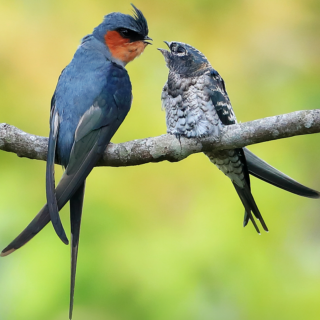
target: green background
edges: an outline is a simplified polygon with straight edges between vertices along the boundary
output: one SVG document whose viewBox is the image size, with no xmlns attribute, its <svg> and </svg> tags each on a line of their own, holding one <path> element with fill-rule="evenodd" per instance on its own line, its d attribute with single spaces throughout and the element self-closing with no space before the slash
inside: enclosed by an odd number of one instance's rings
<svg viewBox="0 0 320 320">
<path fill-rule="evenodd" d="M 295 196 L 252 178 L 253 194 L 271 232 L 258 236 L 252 226 L 242 228 L 243 208 L 230 181 L 200 153 L 175 164 L 165 162 L 125 168 L 98 168 L 91 173 L 87 184 L 79 254 L 74 313 L 74 320 L 179 320 L 320 319 L 320 201 Z M 112 141 L 119 142 L 165 134 L 165 113 L 161 109 L 161 91 L 168 73 L 163 57 L 155 48 L 165 46 L 162 40 L 187 42 L 202 51 L 223 77 L 238 120 L 243 122 L 298 110 L 319 108 L 320 94 L 320 32 L 320 6 L 318 0 L 218 1 L 207 0 L 157 1 L 136 0 L 134 4 L 145 13 L 154 43 L 142 56 L 128 66 L 134 97 L 132 110 Z M 50 102 L 59 74 L 71 59 L 81 39 L 100 23 L 104 15 L 112 11 L 131 12 L 129 1 L 29 0 L 0 0 L 0 123 L 5 122 L 31 133 L 47 137 Z M 69 290 L 70 248 L 62 244 L 49 224 L 29 245 L 0 261 L 0 320 L 59 320 L 68 318 Z M 15 155 L 0 151 L 0 248 L 5 247 L 29 222 L 45 202 L 45 162 L 19 158 Z M 250 147 L 257 155 L 302 183 L 320 191 L 319 135 L 310 135 L 265 143 Z M 68 207 L 61 211 L 65 228 L 69 230 Z M 57 179 L 62 172 L 57 166 Z"/>
</svg>

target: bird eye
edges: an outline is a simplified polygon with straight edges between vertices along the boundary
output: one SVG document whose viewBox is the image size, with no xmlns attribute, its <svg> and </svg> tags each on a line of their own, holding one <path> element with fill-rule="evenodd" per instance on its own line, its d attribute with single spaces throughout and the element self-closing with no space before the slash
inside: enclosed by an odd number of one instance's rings
<svg viewBox="0 0 320 320">
<path fill-rule="evenodd" d="M 126 37 L 128 37 L 129 33 L 129 30 L 125 29 L 121 29 L 120 31 L 119 29 L 119 34 L 120 32 L 121 36 Z"/>
<path fill-rule="evenodd" d="M 143 41 L 145 37 L 145 36 L 135 31 L 125 28 L 119 28 L 115 30 L 120 34 L 122 38 L 129 39 L 130 42 L 139 41 Z"/>
<path fill-rule="evenodd" d="M 179 46 L 176 51 L 177 53 L 181 53 L 182 54 L 186 52 L 186 50 L 181 46 Z"/>
<path fill-rule="evenodd" d="M 183 56 L 186 55 L 187 51 L 186 50 L 183 46 L 176 44 L 178 43 L 173 43 L 170 48 L 173 53 L 179 56 Z"/>
</svg>

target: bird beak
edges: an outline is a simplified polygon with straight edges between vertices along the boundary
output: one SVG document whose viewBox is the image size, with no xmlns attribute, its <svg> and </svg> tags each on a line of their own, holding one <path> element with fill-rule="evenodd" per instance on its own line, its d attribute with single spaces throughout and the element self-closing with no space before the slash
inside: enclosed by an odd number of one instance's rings
<svg viewBox="0 0 320 320">
<path fill-rule="evenodd" d="M 153 39 L 147 36 L 144 38 L 144 43 L 151 45 L 153 44 L 145 40 L 149 40 L 153 41 Z"/>
<path fill-rule="evenodd" d="M 170 49 L 171 42 L 164 41 L 164 42 Z"/>
<path fill-rule="evenodd" d="M 169 55 L 171 53 L 167 50 L 161 48 L 157 48 L 163 55 L 166 59 Z M 163 42 L 167 44 L 166 45 L 170 48 L 170 44 L 172 43 L 165 41 Z"/>
</svg>

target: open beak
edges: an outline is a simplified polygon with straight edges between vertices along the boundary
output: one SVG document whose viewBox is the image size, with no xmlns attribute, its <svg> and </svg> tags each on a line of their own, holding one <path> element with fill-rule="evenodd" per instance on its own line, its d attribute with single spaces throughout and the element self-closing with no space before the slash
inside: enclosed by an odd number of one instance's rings
<svg viewBox="0 0 320 320">
<path fill-rule="evenodd" d="M 156 48 L 165 56 L 170 52 L 168 50 L 160 48 Z M 165 41 L 164 42 L 170 49 L 170 44 L 172 43 Z"/>
<path fill-rule="evenodd" d="M 144 43 L 151 45 L 153 44 L 145 40 L 149 40 L 153 41 L 153 39 L 147 36 L 146 36 L 143 41 L 144 41 Z"/>
</svg>

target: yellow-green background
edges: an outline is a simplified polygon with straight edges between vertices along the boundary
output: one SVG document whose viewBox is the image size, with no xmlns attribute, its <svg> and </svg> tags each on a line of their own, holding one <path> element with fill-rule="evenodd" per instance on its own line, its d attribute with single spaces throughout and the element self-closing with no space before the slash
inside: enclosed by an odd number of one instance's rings
<svg viewBox="0 0 320 320">
<path fill-rule="evenodd" d="M 166 162 L 126 168 L 100 168 L 93 171 L 88 178 L 79 253 L 74 316 L 75 320 L 183 320 L 320 319 L 320 202 L 293 195 L 252 178 L 253 194 L 271 231 L 258 236 L 251 225 L 242 228 L 243 208 L 230 181 L 200 153 L 174 165 Z M 243 122 L 304 109 L 320 108 L 320 62 L 320 5 L 318 0 L 248 0 L 244 1 L 218 0 L 171 0 L 151 1 L 135 0 L 135 5 L 142 10 L 149 22 L 150 35 L 155 41 L 141 57 L 128 66 L 133 86 L 134 101 L 131 111 L 112 142 L 118 142 L 165 134 L 165 114 L 161 109 L 160 93 L 168 73 L 163 58 L 156 48 L 165 46 L 161 40 L 176 40 L 192 44 L 203 52 L 224 78 L 238 120 Z M 0 0 L 0 121 L 14 125 L 27 132 L 47 136 L 50 101 L 60 72 L 69 62 L 81 39 L 102 21 L 102 16 L 112 11 L 131 12 L 129 1 Z M 11 256 L 0 259 L 0 320 L 59 320 L 68 318 L 69 284 L 69 247 L 63 245 L 49 224 L 34 240 Z M 6 246 L 26 225 L 45 203 L 45 162 L 19 158 L 15 155 L 0 151 L 0 248 Z M 308 186 L 320 190 L 320 168 L 319 135 L 311 135 L 255 145 L 249 148 L 276 167 Z M 62 210 L 63 223 L 69 231 L 68 207 Z"/>
</svg>

